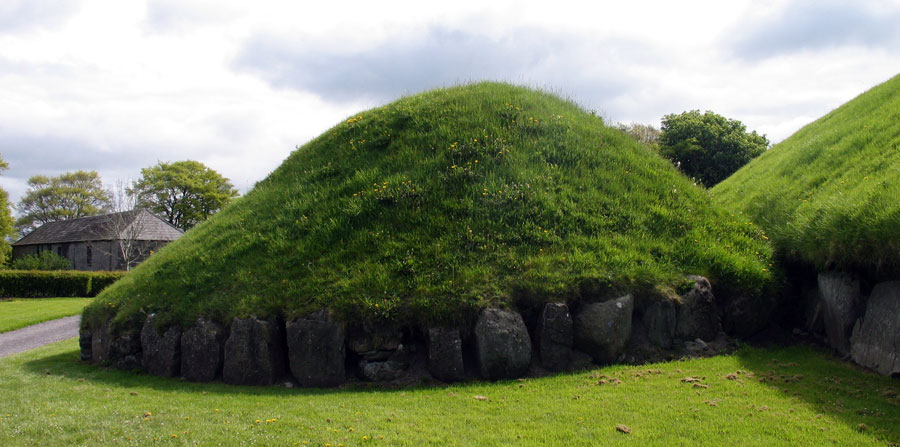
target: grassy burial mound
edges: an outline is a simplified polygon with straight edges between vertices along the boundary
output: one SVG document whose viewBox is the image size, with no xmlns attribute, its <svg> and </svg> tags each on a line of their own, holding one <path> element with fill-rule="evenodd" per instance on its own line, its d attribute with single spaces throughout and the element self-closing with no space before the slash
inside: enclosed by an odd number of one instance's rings
<svg viewBox="0 0 900 447">
<path fill-rule="evenodd" d="M 354 324 L 399 327 L 470 327 L 481 310 L 488 308 L 536 308 L 544 302 L 593 302 L 632 293 L 638 308 L 655 297 L 676 296 L 695 284 L 684 277 L 692 273 L 708 277 L 718 293 L 759 297 L 772 280 L 769 245 L 757 228 L 712 207 L 705 191 L 694 186 L 661 157 L 572 103 L 545 93 L 495 82 L 429 91 L 353 116 L 292 153 L 285 162 L 247 195 L 168 246 L 104 292 L 85 313 L 84 328 L 97 329 L 108 320 L 110 333 L 139 332 L 147 315 L 154 312 L 156 328 L 189 327 L 201 318 L 227 327 L 242 317 L 275 318 L 290 322 L 324 308 L 330 312 L 308 321 L 338 320 Z"/>
<path fill-rule="evenodd" d="M 758 158 L 712 189 L 714 200 L 723 206 L 733 205 L 765 230 L 780 254 L 787 258 L 813 264 L 820 269 L 833 268 L 862 272 L 878 277 L 900 277 L 900 173 L 900 75 L 875 87 L 805 127 Z"/>
<path fill-rule="evenodd" d="M 816 270 L 819 274 L 791 273 L 796 295 L 796 311 L 786 313 L 813 333 L 821 334 L 840 354 L 850 354 L 856 362 L 885 374 L 900 374 L 900 282 L 890 280 L 900 279 L 900 134 L 900 75 L 875 87 L 805 127 L 755 160 L 712 189 L 713 200 L 723 205 L 731 205 L 762 227 L 773 242 L 777 252 L 797 272 Z"/>
</svg>

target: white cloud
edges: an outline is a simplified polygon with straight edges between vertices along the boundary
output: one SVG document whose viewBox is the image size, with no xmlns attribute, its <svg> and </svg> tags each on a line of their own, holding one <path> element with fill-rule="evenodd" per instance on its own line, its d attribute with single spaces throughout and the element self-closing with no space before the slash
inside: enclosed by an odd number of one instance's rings
<svg viewBox="0 0 900 447">
<path fill-rule="evenodd" d="M 96 168 L 110 185 L 118 178 L 136 178 L 141 168 L 163 161 L 197 159 L 222 173 L 244 192 L 282 162 L 289 152 L 352 113 L 412 92 L 459 81 L 496 78 L 555 90 L 613 119 L 657 124 L 662 114 L 706 108 L 739 120 L 779 141 L 804 124 L 900 71 L 898 49 L 848 29 L 840 45 L 812 45 L 808 42 L 832 42 L 819 35 L 831 31 L 807 25 L 800 34 L 781 33 L 789 42 L 766 43 L 761 23 L 794 10 L 825 18 L 811 2 L 618 2 L 614 4 L 571 2 L 464 1 L 436 4 L 425 2 L 314 2 L 166 0 L 139 2 L 81 0 L 53 14 L 45 13 L 52 0 L 0 4 L 0 154 L 12 164 L 0 181 L 16 201 L 30 175 Z M 857 25 L 879 15 L 866 13 L 887 8 L 875 2 L 859 9 Z M 764 59 L 747 56 L 770 47 Z"/>
</svg>

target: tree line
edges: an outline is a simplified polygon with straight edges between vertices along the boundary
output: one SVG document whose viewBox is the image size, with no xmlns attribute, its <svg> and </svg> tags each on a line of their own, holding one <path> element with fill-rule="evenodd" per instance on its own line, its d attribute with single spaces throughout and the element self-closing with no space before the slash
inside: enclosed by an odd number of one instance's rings
<svg viewBox="0 0 900 447">
<path fill-rule="evenodd" d="M 238 192 L 227 179 L 214 170 L 197 161 L 188 160 L 173 162 L 160 162 L 153 166 L 142 169 L 140 178 L 130 183 L 119 181 L 115 187 L 105 187 L 97 172 L 80 170 L 55 176 L 35 175 L 27 180 L 28 189 L 16 206 L 20 216 L 13 220 L 8 193 L 0 187 L 0 240 L 0 264 L 7 263 L 11 251 L 10 240 L 27 234 L 45 223 L 56 221 L 137 209 L 145 209 L 156 214 L 174 226 L 186 231 L 216 213 L 238 196 Z M 0 156 L 0 171 L 7 169 L 8 165 Z"/>
</svg>

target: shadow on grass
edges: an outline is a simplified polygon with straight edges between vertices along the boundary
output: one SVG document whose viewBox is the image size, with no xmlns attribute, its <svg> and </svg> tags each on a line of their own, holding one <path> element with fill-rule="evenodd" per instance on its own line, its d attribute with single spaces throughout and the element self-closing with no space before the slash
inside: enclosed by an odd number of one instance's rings
<svg viewBox="0 0 900 447">
<path fill-rule="evenodd" d="M 205 383 L 190 382 L 180 378 L 164 378 L 137 371 L 121 371 L 110 368 L 104 368 L 80 361 L 79 351 L 73 350 L 24 362 L 23 368 L 32 373 L 62 375 L 76 380 L 81 379 L 110 387 L 132 388 L 137 387 L 151 388 L 157 391 L 168 392 L 232 394 L 267 396 L 294 396 L 375 392 L 386 393 L 399 393 L 416 390 L 435 389 L 450 385 L 430 384 L 420 384 L 402 387 L 369 384 L 362 382 L 352 382 L 340 388 L 288 388 L 281 386 L 242 386 L 226 384 L 220 381 Z M 475 381 L 463 384 L 452 384 L 454 389 L 476 386 L 484 383 Z"/>
<path fill-rule="evenodd" d="M 820 347 L 798 345 L 786 347 L 772 347 L 764 349 L 741 349 L 736 355 L 745 369 L 753 373 L 760 382 L 788 396 L 802 401 L 819 414 L 826 415 L 832 420 L 839 420 L 858 431 L 869 434 L 878 440 L 893 446 L 900 446 L 900 381 L 894 378 L 881 376 L 835 357 L 833 352 Z"/>
</svg>

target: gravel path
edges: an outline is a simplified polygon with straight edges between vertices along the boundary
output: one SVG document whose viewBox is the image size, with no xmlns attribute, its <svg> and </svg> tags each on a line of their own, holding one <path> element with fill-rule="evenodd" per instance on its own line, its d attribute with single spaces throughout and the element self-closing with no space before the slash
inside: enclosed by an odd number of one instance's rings
<svg viewBox="0 0 900 447">
<path fill-rule="evenodd" d="M 42 346 L 46 344 L 78 336 L 80 321 L 80 315 L 48 321 L 5 333 L 0 333 L 0 358 Z"/>
</svg>

